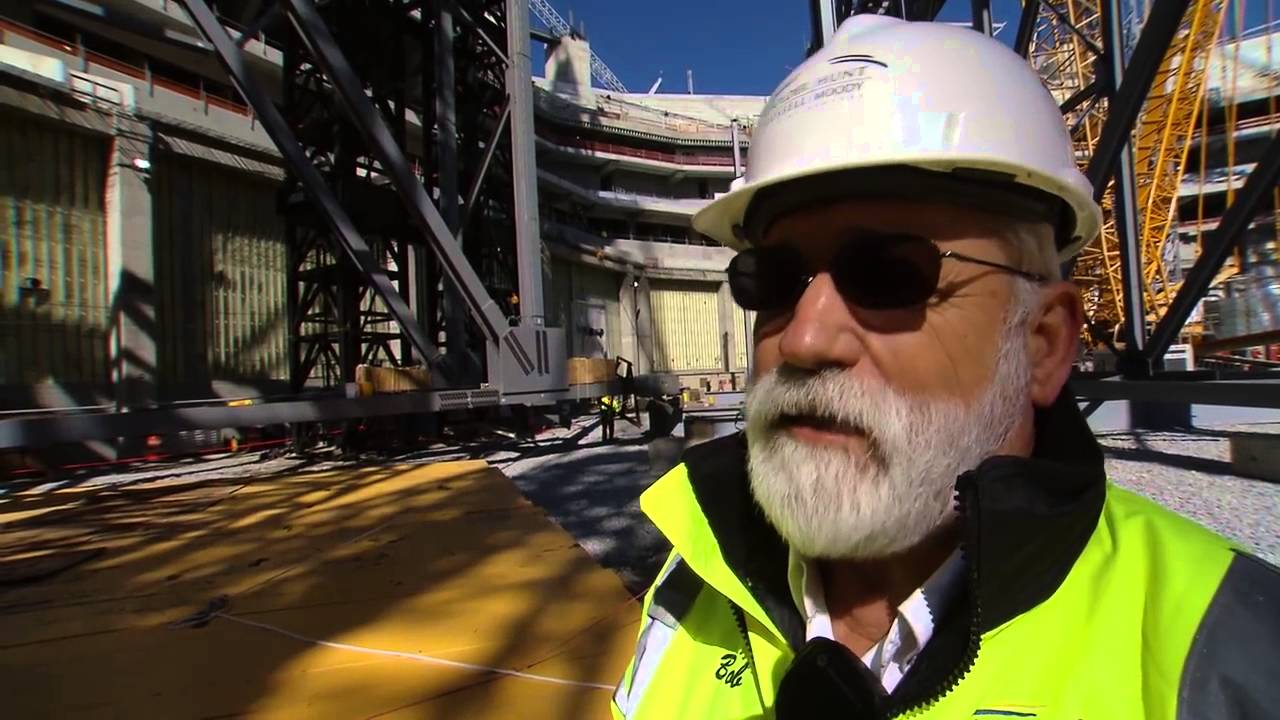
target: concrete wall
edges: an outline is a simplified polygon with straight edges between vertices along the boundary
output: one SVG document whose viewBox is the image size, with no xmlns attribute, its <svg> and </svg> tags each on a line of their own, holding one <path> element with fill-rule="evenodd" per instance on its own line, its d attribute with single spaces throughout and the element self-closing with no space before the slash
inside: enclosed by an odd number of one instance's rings
<svg viewBox="0 0 1280 720">
<path fill-rule="evenodd" d="M 557 93 L 584 102 L 590 102 L 593 97 L 590 68 L 590 46 L 585 38 L 570 35 L 562 37 L 559 41 L 547 46 L 544 70 L 552 90 Z"/>
<path fill-rule="evenodd" d="M 614 191 L 678 198 L 701 198 L 700 183 L 706 183 L 709 188 L 712 181 L 688 178 L 672 182 L 672 175 L 647 173 L 625 170 L 614 170 L 611 175 Z"/>
<path fill-rule="evenodd" d="M 261 126 L 247 111 L 231 109 L 217 98 L 202 97 L 199 90 L 180 86 L 176 83 L 152 76 L 148 78 L 145 69 L 121 64 L 112 64 L 58 50 L 43 42 L 15 33 L 6 33 L 4 43 L 12 47 L 59 60 L 70 70 L 79 71 L 114 82 L 127 83 L 135 89 L 134 98 L 139 113 L 160 116 L 178 123 L 201 129 L 272 152 L 273 145 Z M 272 85 L 278 85 L 278 78 Z"/>
<path fill-rule="evenodd" d="M 558 162 L 544 158 L 538 158 L 538 166 L 540 170 L 544 170 L 586 189 L 600 189 L 600 172 L 598 167 L 582 163 Z"/>
</svg>

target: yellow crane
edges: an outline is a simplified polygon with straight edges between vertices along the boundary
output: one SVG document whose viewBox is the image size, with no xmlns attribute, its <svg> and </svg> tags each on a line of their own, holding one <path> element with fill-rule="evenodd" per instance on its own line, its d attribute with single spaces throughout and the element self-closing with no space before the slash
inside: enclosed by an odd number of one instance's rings
<svg viewBox="0 0 1280 720">
<path fill-rule="evenodd" d="M 1168 48 L 1135 125 L 1132 138 L 1137 205 L 1138 237 L 1143 259 L 1142 276 L 1148 323 L 1158 318 L 1176 293 L 1178 284 L 1166 263 L 1177 262 L 1176 226 L 1178 191 L 1203 103 L 1209 55 L 1217 39 L 1226 9 L 1226 0 L 1195 0 L 1190 6 L 1173 41 Z M 1099 0 L 1071 0 L 1041 3 L 1029 58 L 1061 104 L 1084 90 L 1099 77 L 1103 61 L 1095 51 L 1103 45 Z M 1086 311 L 1097 333 L 1114 336 L 1124 318 L 1119 246 L 1112 209 L 1113 191 L 1109 188 L 1103 200 L 1104 224 L 1101 235 L 1082 252 L 1075 268 L 1075 278 L 1083 289 Z M 1099 139 L 1106 114 L 1105 92 L 1079 104 L 1064 115 L 1076 144 L 1077 161 L 1083 166 L 1088 162 Z"/>
</svg>

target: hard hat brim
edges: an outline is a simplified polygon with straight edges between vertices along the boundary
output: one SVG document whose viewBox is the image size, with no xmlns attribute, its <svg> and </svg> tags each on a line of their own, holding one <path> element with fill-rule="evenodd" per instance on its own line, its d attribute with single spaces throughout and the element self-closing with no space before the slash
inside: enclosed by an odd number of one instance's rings
<svg viewBox="0 0 1280 720">
<path fill-rule="evenodd" d="M 755 200 L 764 191 L 774 194 L 792 189 L 809 193 L 800 187 L 815 178 L 845 174 L 854 171 L 874 172 L 880 169 L 907 167 L 935 172 L 956 184 L 981 184 L 985 181 L 974 176 L 974 172 L 1002 177 L 1006 184 L 1018 186 L 1056 198 L 1066 205 L 1070 217 L 1057 228 L 1059 257 L 1064 261 L 1077 254 L 1100 230 L 1102 220 L 1101 213 L 1083 176 L 1078 176 L 1079 184 L 1068 184 L 1057 178 L 989 157 L 960 157 L 949 155 L 944 158 L 920 158 L 890 165 L 880 162 L 864 163 L 854 162 L 795 172 L 744 185 L 718 197 L 694 215 L 692 223 L 695 230 L 735 250 L 742 250 L 752 244 L 752 239 L 743 224 Z M 906 198 L 918 197 L 912 184 L 897 188 L 887 183 L 870 196 L 899 195 Z M 852 187 L 842 196 L 850 198 L 868 195 Z M 832 202 L 837 192 L 823 197 Z"/>
</svg>

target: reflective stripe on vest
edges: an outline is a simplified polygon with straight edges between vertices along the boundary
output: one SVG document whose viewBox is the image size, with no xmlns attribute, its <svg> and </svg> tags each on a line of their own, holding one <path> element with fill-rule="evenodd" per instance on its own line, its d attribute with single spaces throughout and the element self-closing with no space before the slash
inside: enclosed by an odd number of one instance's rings
<svg viewBox="0 0 1280 720">
<path fill-rule="evenodd" d="M 704 583 L 688 567 L 677 554 L 673 553 L 661 575 L 654 584 L 637 645 L 637 650 L 630 669 L 616 688 L 613 699 L 623 717 L 631 717 L 647 690 L 648 686 L 678 630 L 681 620 L 695 601 Z"/>
</svg>

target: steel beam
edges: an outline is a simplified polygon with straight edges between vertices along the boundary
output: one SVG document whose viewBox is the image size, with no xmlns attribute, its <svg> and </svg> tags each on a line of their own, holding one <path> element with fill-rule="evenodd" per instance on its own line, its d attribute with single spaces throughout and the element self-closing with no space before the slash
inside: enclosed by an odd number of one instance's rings
<svg viewBox="0 0 1280 720">
<path fill-rule="evenodd" d="M 1095 92 L 1088 100 L 1087 106 L 1080 112 L 1076 120 L 1069 129 L 1069 135 L 1075 138 L 1081 126 L 1088 120 L 1090 114 L 1098 103 L 1101 96 Z"/>
<path fill-rule="evenodd" d="M 476 204 L 488 173 L 488 169 L 502 137 L 506 129 L 510 113 L 510 104 L 508 103 L 504 108 L 493 134 L 486 145 L 484 156 L 478 171 L 475 175 L 465 200 L 463 219 L 458 228 L 457 240 L 461 242 L 463 232 L 470 222 L 474 208 Z"/>
<path fill-rule="evenodd" d="M 278 5 L 271 3 L 266 8 L 261 10 L 257 16 L 246 26 L 235 41 L 235 44 L 242 49 L 249 41 L 257 38 L 262 32 L 266 25 L 273 21 L 277 15 L 279 9 Z"/>
<path fill-rule="evenodd" d="M 741 153 L 740 126 L 738 121 L 735 117 L 731 122 L 730 126 L 732 147 L 733 165 L 734 179 L 738 178 L 743 174 Z"/>
<path fill-rule="evenodd" d="M 512 163 L 513 206 L 516 245 L 519 309 L 522 323 L 538 325 L 545 325 L 543 252 L 539 214 L 535 142 L 533 95 L 531 73 L 528 0 L 506 0 L 507 44 L 509 55 L 506 71 Z"/>
<path fill-rule="evenodd" d="M 988 36 L 992 36 L 993 32 L 993 27 L 990 4 L 990 0 L 971 0 L 971 13 L 973 29 L 982 33 Z"/>
<path fill-rule="evenodd" d="M 536 28 L 530 28 L 530 36 L 532 40 L 538 41 L 548 45 L 553 44 L 557 39 L 553 34 Z"/>
<path fill-rule="evenodd" d="M 1213 353 L 1218 353 L 1237 349 L 1257 347 L 1274 344 L 1280 344 L 1280 329 L 1240 336 L 1224 338 L 1217 338 L 1211 341 L 1206 341 L 1195 345 L 1194 349 L 1197 356 Z"/>
<path fill-rule="evenodd" d="M 1146 376 L 1150 374 L 1150 365 L 1139 362 L 1146 342 L 1146 326 L 1143 287 L 1143 262 L 1137 224 L 1137 193 L 1132 145 L 1127 132 L 1120 148 L 1115 177 L 1113 209 L 1117 239 L 1119 245 L 1124 311 L 1125 346 L 1124 370 L 1126 375 Z M 1123 30 L 1120 0 L 1106 0 L 1103 6 L 1102 27 L 1105 52 L 1102 58 L 1106 63 L 1112 90 L 1110 105 L 1112 113 L 1119 100 L 1116 88 L 1121 87 L 1127 79 L 1124 60 Z M 1149 88 L 1151 80 L 1144 86 Z"/>
<path fill-rule="evenodd" d="M 365 276 L 420 356 L 434 362 L 440 355 L 416 321 L 411 310 L 377 260 L 374 254 L 318 171 L 308 158 L 271 98 L 261 87 L 244 60 L 241 49 L 237 47 L 204 0 L 182 0 L 193 21 L 213 46 L 221 62 L 238 89 L 254 109 L 258 120 L 298 177 L 308 197 L 319 210 L 348 257 Z"/>
<path fill-rule="evenodd" d="M 812 37 L 809 49 L 809 54 L 814 53 L 828 42 L 834 33 L 839 21 L 836 15 L 835 0 L 810 0 L 811 32 Z"/>
<path fill-rule="evenodd" d="M 1274 379 L 1238 381 L 1093 380 L 1072 379 L 1067 387 L 1080 399 L 1097 400 L 1127 400 L 1263 408 L 1280 408 L 1280 375 Z"/>
<path fill-rule="evenodd" d="M 1099 81 L 1095 79 L 1072 95 L 1060 105 L 1060 111 L 1065 115 L 1074 110 L 1082 104 L 1097 97 L 1099 86 Z"/>
<path fill-rule="evenodd" d="M 1280 369 L 1280 362 L 1241 357 L 1229 355 L 1213 354 L 1199 356 L 1201 361 L 1211 361 L 1228 364 L 1241 365 L 1247 367 L 1252 367 L 1270 369 Z"/>
<path fill-rule="evenodd" d="M 1048 8 L 1058 19 L 1060 23 L 1067 27 L 1086 47 L 1095 57 L 1100 57 L 1104 55 L 1104 50 L 1096 45 L 1092 39 L 1077 27 L 1071 20 L 1069 16 L 1056 6 L 1053 0 L 1045 0 L 1044 7 Z M 1105 5 L 1101 12 L 1106 13 Z"/>
<path fill-rule="evenodd" d="M 460 233 L 465 224 L 459 220 L 459 174 L 457 112 L 457 79 L 455 62 L 453 13 L 460 8 L 451 0 L 441 0 L 436 6 L 436 25 L 434 33 L 434 98 L 424 98 L 424 102 L 434 102 L 437 129 L 435 163 L 438 194 L 438 209 L 454 240 L 461 246 Z M 446 341 L 446 351 L 454 354 L 453 361 L 470 369 L 478 366 L 478 360 L 472 358 L 466 343 L 465 313 L 466 307 L 461 295 L 450 279 L 445 279 L 441 302 Z M 423 141 L 429 142 L 429 128 L 424 126 Z"/>
<path fill-rule="evenodd" d="M 289 401 L 257 404 L 245 407 L 214 406 L 158 409 L 125 413 L 109 413 L 40 417 L 0 421 L 0 448 L 32 448 L 118 437 L 140 437 L 150 435 L 170 435 L 184 430 L 257 427 L 297 423 L 338 421 L 358 418 L 428 412 L 441 410 L 438 392 L 420 393 L 381 394 L 366 398 L 349 398 L 335 395 Z M 496 405 L 499 401 L 498 394 L 490 391 L 492 398 L 487 404 Z"/>
<path fill-rule="evenodd" d="M 304 423 L 340 421 L 361 418 L 433 412 L 513 404 L 548 406 L 560 401 L 589 399 L 616 392 L 618 382 L 571 386 L 504 394 L 492 389 L 457 390 L 397 393 L 351 398 L 333 393 L 234 407 L 225 404 L 160 408 L 135 411 L 42 416 L 0 420 L 0 448 L 37 448 L 89 440 L 174 434 L 185 430 L 259 427 Z"/>
<path fill-rule="evenodd" d="M 1180 25 L 1191 0 L 1162 0 L 1154 4 L 1124 72 L 1123 79 L 1109 104 L 1107 116 L 1086 173 L 1093 186 L 1095 199 L 1101 199 L 1123 149 L 1130 139 L 1136 120 L 1164 56 Z M 1114 22 L 1118 26 L 1122 24 L 1122 18 L 1117 16 Z"/>
<path fill-rule="evenodd" d="M 1020 14 L 1014 42 L 1012 47 L 1022 58 L 1028 58 L 1039 12 L 1040 0 L 1024 0 Z"/>
<path fill-rule="evenodd" d="M 465 8 L 458 6 L 453 6 L 452 10 L 456 11 L 461 18 L 468 23 L 482 40 L 497 57 L 505 64 L 510 64 L 510 60 L 505 52 L 491 39 L 482 26 L 478 23 L 466 12 Z M 526 14 L 525 27 L 528 27 Z"/>
<path fill-rule="evenodd" d="M 1218 225 L 1204 241 L 1201 253 L 1184 280 L 1177 294 L 1152 332 L 1145 356 L 1152 362 L 1161 358 L 1175 340 L 1194 308 L 1209 288 L 1214 278 L 1246 231 L 1262 203 L 1271 197 L 1280 178 L 1280 136 L 1275 136 L 1269 142 L 1233 202 L 1225 211 Z"/>
<path fill-rule="evenodd" d="M 430 244 L 449 278 L 462 295 L 489 342 L 496 345 L 506 331 L 505 319 L 453 238 L 452 234 L 404 157 L 386 123 L 365 93 L 362 85 L 349 63 L 341 53 L 334 38 L 310 0 L 281 0 L 287 16 L 334 88 L 352 122 L 388 175 L 414 221 Z M 185 0 L 191 3 L 203 4 L 202 0 Z M 414 331 L 422 334 L 415 324 Z"/>
</svg>

